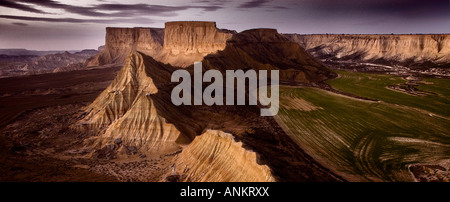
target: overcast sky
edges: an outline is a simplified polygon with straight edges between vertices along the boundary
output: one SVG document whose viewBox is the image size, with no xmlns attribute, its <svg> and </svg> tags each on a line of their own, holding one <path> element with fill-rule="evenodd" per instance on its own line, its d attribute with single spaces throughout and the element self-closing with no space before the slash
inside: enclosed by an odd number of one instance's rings
<svg viewBox="0 0 450 202">
<path fill-rule="evenodd" d="M 275 28 L 282 33 L 299 33 L 303 34 L 318 33 L 450 33 L 450 0 L 227 0 L 223 1 L 203 0 L 155 0 L 151 1 L 137 0 L 122 1 L 104 0 L 0 0 L 0 48 L 24 48 L 36 50 L 78 50 L 97 47 L 104 44 L 105 27 L 164 27 L 164 21 L 216 21 L 218 27 L 240 31 L 247 29 L 264 27 Z"/>
</svg>

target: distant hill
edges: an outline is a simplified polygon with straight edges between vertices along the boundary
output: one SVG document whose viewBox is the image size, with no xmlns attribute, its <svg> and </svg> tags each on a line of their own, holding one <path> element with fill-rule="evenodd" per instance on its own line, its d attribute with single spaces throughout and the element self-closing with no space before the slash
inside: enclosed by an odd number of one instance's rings
<svg viewBox="0 0 450 202">
<path fill-rule="evenodd" d="M 17 56 L 32 55 L 37 56 L 41 56 L 51 54 L 63 53 L 66 51 L 64 50 L 45 51 L 32 50 L 22 49 L 0 49 L 0 55 Z M 66 52 L 73 53 L 77 52 L 80 50 L 70 50 Z"/>
<path fill-rule="evenodd" d="M 2 49 L 3 52 L 0 51 L 0 77 L 12 77 L 26 75 L 38 74 L 56 72 L 69 71 L 81 69 L 85 67 L 84 62 L 89 58 L 98 53 L 98 51 L 93 49 L 88 49 L 77 52 L 72 52 L 67 51 L 52 53 L 54 51 L 31 51 L 24 49 Z M 42 54 L 45 53 L 50 53 L 41 56 L 35 54 Z"/>
</svg>

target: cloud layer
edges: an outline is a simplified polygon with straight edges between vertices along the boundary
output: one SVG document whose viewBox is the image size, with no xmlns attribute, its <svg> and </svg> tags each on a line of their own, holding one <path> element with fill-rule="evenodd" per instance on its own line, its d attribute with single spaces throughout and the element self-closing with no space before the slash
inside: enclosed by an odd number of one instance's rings
<svg viewBox="0 0 450 202">
<path fill-rule="evenodd" d="M 155 16 L 173 16 L 177 14 L 174 12 L 190 9 L 201 9 L 205 11 L 215 11 L 222 8 L 220 5 L 204 5 L 172 6 L 145 4 L 125 4 L 107 3 L 103 3 L 86 6 L 78 6 L 66 4 L 53 0 L 2 0 L 0 2 L 0 6 L 10 8 L 16 9 L 33 13 L 48 14 L 48 12 L 34 8 L 38 6 L 46 8 L 61 9 L 68 13 L 78 14 L 82 16 L 97 17 L 131 17 L 144 15 Z"/>
<path fill-rule="evenodd" d="M 220 0 L 170 0 L 132 0 L 128 1 L 104 0 L 0 0 L 0 48 L 17 47 L 27 47 L 42 49 L 49 46 L 56 47 L 81 47 L 86 48 L 87 44 L 100 45 L 104 40 L 104 27 L 111 26 L 131 27 L 140 26 L 147 26 L 163 27 L 163 22 L 181 20 L 216 21 L 219 27 L 241 31 L 246 29 L 264 27 L 275 28 L 284 33 L 450 33 L 450 5 L 448 0 Z"/>
</svg>

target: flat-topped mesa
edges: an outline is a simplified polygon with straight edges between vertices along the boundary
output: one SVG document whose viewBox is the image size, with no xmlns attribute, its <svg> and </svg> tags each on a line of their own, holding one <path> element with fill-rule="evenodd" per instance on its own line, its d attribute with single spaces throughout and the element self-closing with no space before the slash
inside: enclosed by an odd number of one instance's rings
<svg viewBox="0 0 450 202">
<path fill-rule="evenodd" d="M 215 22 L 184 21 L 178 21 L 176 22 L 169 22 L 165 23 L 164 44 L 163 51 L 156 59 L 164 63 L 168 63 L 175 66 L 186 67 L 193 64 L 196 61 L 200 61 L 207 55 L 222 50 L 226 47 L 226 41 L 232 37 L 235 32 L 227 30 L 217 29 Z"/>
<path fill-rule="evenodd" d="M 87 66 L 94 66 L 110 64 L 124 64 L 127 57 L 133 51 L 138 51 L 143 53 L 147 55 L 153 56 L 157 55 L 161 51 L 163 43 L 163 39 L 164 29 L 160 28 L 143 28 L 139 27 L 133 28 L 123 28 L 107 27 L 106 30 L 105 44 L 105 48 L 97 55 L 90 59 L 86 62 Z"/>
<path fill-rule="evenodd" d="M 186 67 L 192 64 L 196 61 L 201 61 L 203 57 L 209 54 L 214 53 L 225 48 L 226 42 L 236 32 L 227 30 L 217 29 L 215 22 L 183 21 L 178 22 L 167 22 L 164 28 L 143 28 L 139 27 L 133 28 L 114 28 L 110 27 L 106 28 L 105 47 L 99 54 L 86 61 L 86 66 L 95 66 L 111 64 L 116 64 L 123 65 L 129 54 L 133 51 L 138 51 L 152 57 L 156 60 L 163 63 L 168 63 L 174 66 Z"/>
<path fill-rule="evenodd" d="M 376 34 L 372 35 L 366 34 L 317 34 L 309 35 L 285 34 L 285 36 L 298 43 L 314 56 L 322 58 L 335 58 L 339 60 L 344 60 L 349 57 L 354 60 L 358 59 L 362 61 L 375 61 L 380 59 L 385 61 L 406 62 L 422 63 L 426 62 L 439 63 L 450 63 L 450 34 Z"/>
<path fill-rule="evenodd" d="M 165 23 L 164 45 L 164 49 L 169 50 L 173 54 L 205 54 L 213 53 L 217 51 L 225 48 L 227 38 L 228 39 L 232 37 L 232 33 L 228 31 L 223 31 L 216 28 L 216 23 L 214 22 L 183 21 L 177 22 L 169 22 Z"/>
</svg>

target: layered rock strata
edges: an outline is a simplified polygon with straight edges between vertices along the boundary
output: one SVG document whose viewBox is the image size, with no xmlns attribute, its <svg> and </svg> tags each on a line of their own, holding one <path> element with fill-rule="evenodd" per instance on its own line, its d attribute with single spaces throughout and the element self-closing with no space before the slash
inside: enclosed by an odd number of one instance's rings
<svg viewBox="0 0 450 202">
<path fill-rule="evenodd" d="M 422 63 L 429 62 L 437 64 L 450 63 L 450 35 L 446 34 L 422 34 L 400 35 L 351 35 L 345 34 L 341 35 L 337 34 L 316 34 L 310 35 L 286 34 L 286 36 L 299 44 L 314 56 L 318 58 L 325 58 L 329 59 L 363 61 L 371 62 L 376 61 L 391 61 L 401 63 L 409 62 L 410 63 Z"/>
</svg>

